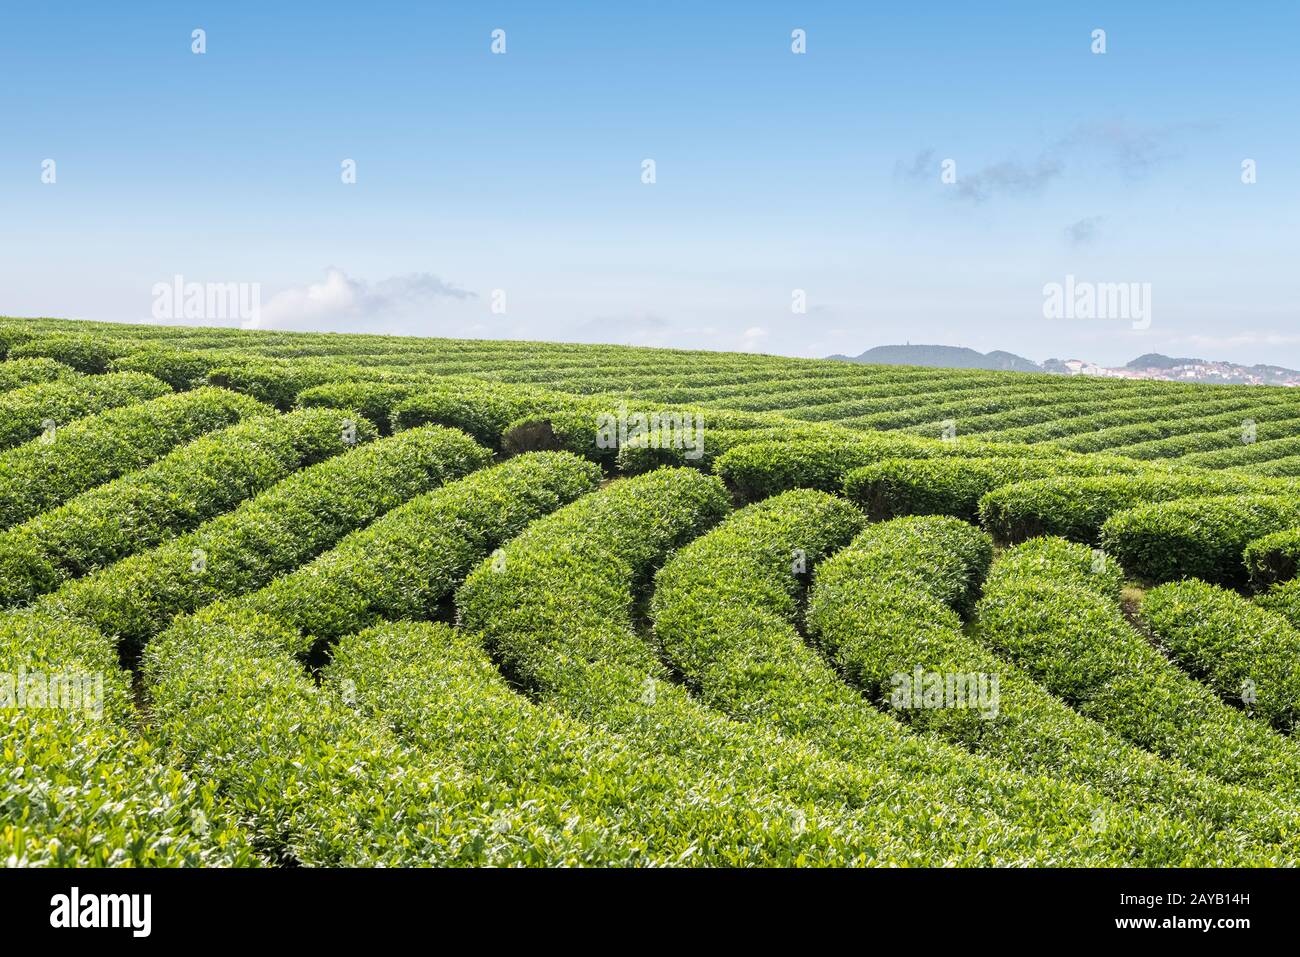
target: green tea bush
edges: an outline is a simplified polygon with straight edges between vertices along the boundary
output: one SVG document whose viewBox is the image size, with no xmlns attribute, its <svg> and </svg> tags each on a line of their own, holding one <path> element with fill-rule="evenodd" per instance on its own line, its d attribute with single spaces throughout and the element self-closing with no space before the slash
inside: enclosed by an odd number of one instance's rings
<svg viewBox="0 0 1300 957">
<path fill-rule="evenodd" d="M 160 397 L 172 391 L 166 384 L 150 376 L 138 373 L 116 373 L 107 375 L 64 379 L 21 387 L 0 396 L 0 449 L 7 449 L 32 440 L 82 417 Z"/>
<path fill-rule="evenodd" d="M 693 470 L 667 469 L 613 483 L 533 525 L 469 577 L 456 595 L 463 629 L 480 636 L 514 678 L 532 690 L 540 701 L 618 735 L 649 762 L 672 761 L 691 771 L 678 786 L 717 800 L 742 800 L 764 827 L 765 841 L 788 841 L 788 862 L 1003 862 L 1051 859 L 1040 834 L 992 819 L 985 810 L 936 802 L 897 775 L 835 761 L 808 745 L 782 738 L 762 727 L 734 722 L 691 699 L 682 688 L 671 683 L 651 647 L 634 633 L 630 616 L 636 590 L 648 584 L 652 570 L 673 549 L 722 518 L 728 506 L 723 486 Z M 802 809 L 793 828 L 789 822 L 790 801 Z"/>
<path fill-rule="evenodd" d="M 912 514 L 933 514 L 950 515 L 972 522 L 978 519 L 980 498 L 991 490 L 1022 481 L 1065 475 L 1097 476 L 1139 471 L 1140 465 L 1118 458 L 1063 457 L 1057 460 L 1005 458 L 976 458 L 890 459 L 850 471 L 844 478 L 844 495 L 862 505 L 872 519 L 877 521 Z"/>
<path fill-rule="evenodd" d="M 214 601 L 260 588 L 406 500 L 463 476 L 488 463 L 491 454 L 461 433 L 429 426 L 370 443 L 300 471 L 234 509 L 173 540 L 67 584 L 38 600 L 34 607 L 51 616 L 88 623 L 120 642 L 129 660 L 176 615 L 192 612 Z"/>
<path fill-rule="evenodd" d="M 1277 531 L 1258 537 L 1247 544 L 1242 554 L 1242 560 L 1252 586 L 1258 590 L 1263 590 L 1274 584 L 1294 579 L 1300 566 L 1300 526 Z"/>
<path fill-rule="evenodd" d="M 1133 576 L 1156 583 L 1192 577 L 1223 584 L 1245 584 L 1248 572 L 1243 562 L 1243 549 L 1256 538 L 1300 524 L 1300 499 L 1292 497 L 1252 495 L 1186 499 L 1140 506 L 1114 514 L 1102 525 L 1102 544 Z"/>
<path fill-rule="evenodd" d="M 10 481 L 0 488 L 0 529 L 9 528 L 98 485 L 149 464 L 181 444 L 244 419 L 267 412 L 266 407 L 248 397 L 217 389 L 202 389 L 194 392 L 168 395 L 132 406 L 107 411 L 55 430 L 48 442 L 43 438 L 0 454 L 0 472 Z"/>
<path fill-rule="evenodd" d="M 89 374 L 100 374 L 107 371 L 112 360 L 126 354 L 130 347 L 111 342 L 103 337 L 90 334 L 64 333 L 53 333 L 34 337 L 9 349 L 7 356 L 11 359 L 34 357 L 43 357 L 56 360 L 81 372 Z"/>
<path fill-rule="evenodd" d="M 55 360 L 46 358 L 30 358 L 0 362 L 0 393 L 6 393 L 23 387 L 73 379 L 77 378 L 79 374 L 74 369 Z"/>
<path fill-rule="evenodd" d="M 305 672 L 294 663 L 318 639 L 334 639 L 387 617 L 428 617 L 472 565 L 532 520 L 596 487 L 600 474 L 593 466 L 571 456 L 545 454 L 523 457 L 477 473 L 407 503 L 297 571 L 246 597 L 218 603 L 176 623 L 148 646 L 145 670 L 164 741 L 241 813 L 261 846 L 276 860 L 303 863 L 600 863 L 600 842 L 573 824 L 565 806 L 512 806 L 490 780 L 462 782 L 408 753 L 364 716 L 341 707 L 332 695 L 315 695 Z M 524 825 L 490 850 L 477 847 L 507 812 Z M 460 795 L 460 809 L 427 806 L 433 785 Z M 396 768 L 405 768 L 402 782 L 390 780 Z"/>
<path fill-rule="evenodd" d="M 0 857 L 8 866 L 109 867 L 142 866 L 249 866 L 257 863 L 243 832 L 217 803 L 211 787 L 166 764 L 139 734 L 129 676 L 119 668 L 115 649 L 92 629 L 23 613 L 0 618 L 0 675 L 23 680 L 29 691 L 25 700 L 2 700 L 16 691 L 7 685 L 0 701 Z M 57 704 L 49 699 L 50 679 L 63 682 Z M 32 698 L 31 678 L 41 678 L 41 699 Z"/>
<path fill-rule="evenodd" d="M 1049 568 L 1036 575 L 1025 565 L 1022 575 L 1000 574 L 996 562 L 977 610 L 979 639 L 989 648 L 1019 665 L 1035 680 L 1080 712 L 1133 744 L 1225 782 L 1265 792 L 1291 805 L 1300 799 L 1300 746 L 1219 700 L 1213 692 L 1177 668 L 1131 626 L 1100 580 L 1091 589 L 1075 584 L 1055 584 Z"/>
<path fill-rule="evenodd" d="M 157 347 L 150 347 L 112 360 L 109 365 L 110 371 L 131 371 L 149 374 L 167 383 L 179 392 L 196 388 L 206 383 L 207 377 L 212 370 L 230 362 L 232 357 L 225 354 L 214 354 L 202 351 L 169 349 Z"/>
<path fill-rule="evenodd" d="M 1300 812 L 1193 772 L 1133 746 L 1055 697 L 1020 667 L 999 656 L 966 633 L 958 616 L 935 597 L 954 593 L 944 582 L 963 577 L 959 572 L 932 577 L 923 561 L 909 568 L 910 544 L 925 527 L 936 527 L 940 540 L 961 534 L 949 519 L 917 519 L 873 525 L 859 540 L 818 567 L 807 614 L 809 633 L 841 673 L 863 689 L 866 696 L 912 727 L 1029 773 L 1084 785 L 1142 814 L 1157 806 L 1198 835 L 1189 842 L 1210 860 L 1239 834 L 1267 858 L 1275 853 L 1266 846 L 1280 842 L 1293 844 Z M 916 707 L 915 682 L 948 678 L 992 684 L 992 701 L 941 702 L 944 706 Z M 985 548 L 974 544 L 980 534 L 967 527 L 968 559 L 950 559 L 952 566 L 964 565 L 966 578 L 977 577 L 985 562 Z M 985 587 L 1007 578 L 1000 559 Z M 1289 845 L 1276 860 L 1295 860 L 1300 849 Z M 1013 552 L 1034 553 L 1041 549 L 1022 545 Z M 1229 833 L 1211 837 L 1205 829 Z M 1086 550 L 1063 542 L 1065 548 Z"/>
<path fill-rule="evenodd" d="M 173 451 L 149 467 L 100 486 L 0 534 L 0 608 L 23 603 L 64 583 L 160 542 L 220 514 L 297 471 L 375 437 L 371 424 L 334 410 L 311 410 L 280 416 L 257 417 L 200 438 Z"/>
<path fill-rule="evenodd" d="M 1282 617 L 1232 592 L 1195 580 L 1164 585 L 1145 594 L 1141 610 L 1142 620 L 1163 647 L 1185 670 L 1209 684 L 1223 698 L 1240 705 L 1280 730 L 1291 731 L 1300 715 L 1300 634 Z"/>
<path fill-rule="evenodd" d="M 1096 543 L 1100 540 L 1101 527 L 1111 515 L 1134 506 L 1183 498 L 1265 492 L 1278 487 L 1275 481 L 1240 475 L 1146 473 L 1132 476 L 1078 477 L 1058 477 L 1017 483 L 993 490 L 980 499 L 980 524 L 1000 542 L 1013 543 L 1044 535 L 1060 536 L 1077 542 Z"/>
<path fill-rule="evenodd" d="M 1061 585 L 1079 586 L 1115 601 L 1120 601 L 1125 582 L 1125 574 L 1119 563 L 1103 551 L 1057 537 L 1045 536 L 1028 540 L 1002 552 L 985 581 L 985 588 L 990 590 L 1001 587 L 1010 580 L 1048 580 Z"/>
<path fill-rule="evenodd" d="M 1143 810 L 1145 821 L 1085 788 L 1014 772 L 998 763 L 908 732 L 846 683 L 800 636 L 794 625 L 805 569 L 816 566 L 819 574 L 852 560 L 853 548 L 824 564 L 816 565 L 863 527 L 862 515 L 845 502 L 811 489 L 780 494 L 736 513 L 712 531 L 678 551 L 658 574 L 651 609 L 656 637 L 669 660 L 707 704 L 739 720 L 757 722 L 815 745 L 826 753 L 867 767 L 886 767 L 910 780 L 914 796 L 926 795 L 946 804 L 976 804 L 1010 823 L 1038 831 L 1042 842 L 1077 860 L 1113 855 L 1113 860 L 1136 859 L 1184 828 Z M 853 586 L 826 606 L 815 602 L 816 615 L 837 615 L 883 583 L 875 560 L 864 578 L 852 572 Z M 957 537 L 944 521 L 927 520 L 893 524 L 903 533 L 898 553 L 904 553 L 922 525 L 929 525 L 946 542 Z M 953 616 L 935 598 L 925 600 L 932 617 Z M 1071 821 L 1106 819 L 1104 828 L 1078 830 Z M 988 560 L 984 549 L 977 546 L 967 576 Z M 924 616 L 907 621 L 910 634 L 925 633 Z M 879 526 L 866 550 L 876 549 L 886 526 Z M 982 537 L 966 525 L 970 540 Z M 1150 830 L 1163 832 L 1152 840 Z"/>
</svg>

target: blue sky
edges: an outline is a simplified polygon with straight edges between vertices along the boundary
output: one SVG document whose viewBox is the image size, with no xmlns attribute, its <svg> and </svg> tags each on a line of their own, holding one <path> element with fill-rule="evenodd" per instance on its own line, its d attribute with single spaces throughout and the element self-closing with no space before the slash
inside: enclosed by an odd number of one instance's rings
<svg viewBox="0 0 1300 957">
<path fill-rule="evenodd" d="M 157 282 L 260 283 L 261 327 L 596 341 L 820 355 L 909 340 L 1117 363 L 1149 350 L 1300 366 L 1300 320 L 1293 280 L 1300 227 L 1300 89 L 1294 62 L 1300 4 L 1092 4 L 673 3 L 135 3 L 6 4 L 1 13 L 0 313 L 149 321 Z M 1044 318 L 1044 284 L 1077 281 L 1150 283 L 1150 327 L 1125 321 Z M 1241 183 L 1242 160 L 1257 162 L 1257 183 Z M 793 29 L 806 30 L 807 53 L 791 53 Z M 492 30 L 505 29 L 506 54 L 491 53 Z M 191 52 L 193 29 L 206 30 L 207 52 Z M 356 161 L 356 184 L 342 183 L 343 160 Z M 642 183 L 642 160 L 655 160 L 656 183 Z M 1106 53 L 1090 52 L 1096 28 L 1106 30 Z M 807 312 L 792 312 L 793 290 L 805 291 Z M 956 182 L 940 180 L 943 160 L 955 161 Z M 42 182 L 43 160 L 55 160 L 55 183 Z"/>
</svg>

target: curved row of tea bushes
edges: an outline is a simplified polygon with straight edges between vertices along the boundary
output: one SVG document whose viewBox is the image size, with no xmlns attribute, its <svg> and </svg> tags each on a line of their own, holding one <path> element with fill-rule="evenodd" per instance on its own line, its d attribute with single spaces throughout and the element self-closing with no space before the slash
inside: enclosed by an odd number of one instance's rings
<svg viewBox="0 0 1300 957">
<path fill-rule="evenodd" d="M 1149 751 L 1226 782 L 1258 790 L 1292 805 L 1300 798 L 1300 745 L 1222 702 L 1215 693 L 1177 668 L 1127 622 L 1121 609 L 1103 586 L 1094 590 L 1077 584 L 1059 584 L 1052 561 L 1025 566 L 1026 575 L 990 575 L 978 608 L 978 636 L 989 648 L 1013 661 L 1054 694 L 1121 737 Z M 1085 547 L 1076 545 L 1076 566 L 1094 560 Z"/>
<path fill-rule="evenodd" d="M 805 567 L 822 571 L 842 563 L 841 556 L 819 565 L 823 558 L 850 540 L 863 523 L 862 514 L 844 501 L 814 490 L 796 490 L 747 507 L 678 552 L 658 574 L 651 609 L 656 637 L 669 661 L 705 703 L 738 720 L 756 722 L 815 745 L 829 755 L 863 766 L 888 768 L 947 804 L 976 806 L 1014 824 L 1038 831 L 1043 843 L 1070 861 L 1110 855 L 1117 860 L 1186 860 L 1175 845 L 1209 844 L 1208 832 L 1162 820 L 1144 808 L 1145 820 L 1084 787 L 1017 773 L 991 760 L 912 734 L 844 682 L 824 659 L 805 643 L 794 626 Z M 990 547 L 967 525 L 974 538 L 942 541 L 986 564 Z M 855 581 L 851 595 L 859 595 L 881 580 L 874 576 Z M 936 616 L 951 615 L 936 598 L 929 601 Z M 913 619 L 908 627 L 925 631 L 925 622 Z"/>
<path fill-rule="evenodd" d="M 44 358 L 28 358 L 0 362 L 0 394 L 24 387 L 78 378 L 80 374 L 70 367 L 52 359 Z"/>
<path fill-rule="evenodd" d="M 1294 579 L 1300 569 L 1300 527 L 1292 527 L 1264 535 L 1249 542 L 1242 553 L 1242 559 L 1252 586 L 1259 591 L 1272 585 Z"/>
<path fill-rule="evenodd" d="M 1093 457 L 1063 457 L 1055 459 L 978 458 L 890 459 L 850 471 L 844 478 L 844 494 L 862 506 L 873 520 L 883 520 L 909 514 L 949 514 L 972 522 L 978 519 L 980 498 L 993 489 L 1019 482 L 1064 475 L 1097 476 L 1139 472 L 1141 466 L 1121 458 L 1097 456 Z"/>
<path fill-rule="evenodd" d="M 1184 669 L 1208 684 L 1224 699 L 1240 705 L 1281 731 L 1292 731 L 1300 717 L 1300 634 L 1283 617 L 1236 594 L 1201 581 L 1190 580 L 1164 585 L 1148 592 L 1142 601 L 1141 618 L 1160 644 Z"/>
<path fill-rule="evenodd" d="M 0 449 L 8 449 L 47 434 L 52 426 L 57 429 L 83 417 L 160 397 L 172 392 L 166 384 L 150 376 L 138 373 L 117 373 L 100 376 L 75 377 L 21 387 L 0 396 Z"/>
<path fill-rule="evenodd" d="M 1112 515 L 1102 527 L 1101 544 L 1131 575 L 1148 582 L 1158 583 L 1193 577 L 1212 582 L 1237 585 L 1246 583 L 1247 569 L 1243 561 L 1243 550 L 1256 538 L 1300 525 L 1300 498 L 1286 496 L 1238 495 L 1183 499 L 1138 506 Z"/>
<path fill-rule="evenodd" d="M 257 863 L 244 834 L 215 801 L 212 787 L 161 763 L 152 747 L 139 736 L 130 678 L 119 666 L 115 648 L 93 629 L 32 615 L 7 615 L 0 618 L 0 676 L 6 682 L 0 696 L 0 860 L 10 867 L 249 866 Z M 25 691 L 19 698 L 18 681 Z"/>
<path fill-rule="evenodd" d="M 224 350 L 201 351 L 173 349 L 152 346 L 112 360 L 109 365 L 110 371 L 131 371 L 149 374 L 167 383 L 178 391 L 186 391 L 206 384 L 208 374 L 215 369 L 237 361 L 237 357 Z"/>
<path fill-rule="evenodd" d="M 386 428 L 396 431 L 428 424 L 437 424 L 461 429 L 489 448 L 500 448 L 503 433 L 511 423 L 527 414 L 561 407 L 576 400 L 570 397 L 531 387 L 463 378 L 449 378 L 423 383 L 343 382 L 306 389 L 298 397 L 299 405 L 356 409 L 385 423 Z"/>
<path fill-rule="evenodd" d="M 1115 560 L 1100 549 L 1089 549 L 1059 537 L 1038 537 L 1003 551 L 985 578 L 984 590 L 994 589 L 1016 581 L 1049 575 L 1054 583 L 1082 588 L 1117 602 L 1121 602 L 1126 581 L 1125 572 Z"/>
<path fill-rule="evenodd" d="M 254 593 L 212 605 L 197 614 L 193 628 L 200 629 L 250 612 L 277 622 L 281 645 L 304 657 L 319 643 L 328 643 L 385 619 L 428 619 L 437 616 L 439 604 L 493 548 L 520 533 L 528 523 L 598 488 L 602 477 L 596 465 L 566 453 L 544 452 L 519 456 L 418 497 L 398 507 L 342 540 L 334 548 Z"/>
<path fill-rule="evenodd" d="M 0 317 L 0 359 L 6 358 L 10 350 L 16 346 L 31 340 L 35 333 L 17 325 L 15 320 L 10 320 Z"/>
<path fill-rule="evenodd" d="M 1252 463 L 1234 467 L 1233 471 L 1262 477 L 1293 478 L 1300 477 L 1300 455 L 1283 455 L 1282 457 L 1262 462 Z"/>
<path fill-rule="evenodd" d="M 810 634 L 842 672 L 863 689 L 865 695 L 920 732 L 929 733 L 1021 771 L 1081 784 L 1139 812 L 1157 807 L 1195 832 L 1206 849 L 1218 842 L 1203 830 L 1227 830 L 1257 844 L 1255 851 L 1270 856 L 1263 846 L 1300 840 L 1300 812 L 1195 773 L 1136 748 L 1070 708 L 1010 662 L 995 655 L 964 631 L 960 620 L 941 600 L 961 591 L 952 585 L 977 578 L 987 561 L 990 545 L 984 535 L 952 518 L 925 517 L 897 520 L 869 527 L 850 547 L 818 567 L 807 614 Z M 995 714 L 989 708 L 917 706 L 916 671 L 926 680 L 997 680 Z M 1051 539 L 1016 548 L 1018 562 L 1036 564 L 1056 550 Z M 1300 850 L 1276 851 L 1279 860 L 1294 861 Z M 1092 574 L 1086 563 L 1070 573 Z M 1106 578 L 1117 583 L 1121 576 L 1107 569 Z"/>
<path fill-rule="evenodd" d="M 495 776 L 469 776 L 444 753 L 408 752 L 380 723 L 348 706 L 352 694 L 316 693 L 300 659 L 316 640 L 338 638 L 387 617 L 428 617 L 472 565 L 533 520 L 597 487 L 602 476 L 592 464 L 570 456 L 544 452 L 477 472 L 399 507 L 309 564 L 247 597 L 218 603 L 177 622 L 148 645 L 144 671 L 161 743 L 235 807 L 260 846 L 278 861 L 313 864 L 550 863 L 623 863 L 636 857 L 599 823 L 579 822 L 564 802 L 544 803 L 536 799 L 555 795 L 506 786 Z"/>
<path fill-rule="evenodd" d="M 1300 409 L 1295 408 L 1294 401 L 1286 405 L 1279 404 L 1271 407 L 1253 407 L 1201 420 L 1202 429 L 1189 424 L 1185 433 L 1154 441 L 1141 442 L 1113 447 L 1109 451 L 1135 459 L 1182 458 L 1197 453 L 1236 449 L 1251 443 L 1270 441 L 1295 434 L 1300 423 Z"/>
<path fill-rule="evenodd" d="M 624 461 L 629 472 L 662 465 L 688 464 L 698 468 L 705 468 L 705 456 L 713 457 L 711 438 L 715 433 L 756 432 L 764 430 L 784 437 L 841 435 L 843 441 L 854 441 L 854 435 L 832 427 L 786 422 L 768 415 L 686 406 L 666 408 L 652 402 L 640 402 L 616 396 L 592 395 L 547 401 L 546 408 L 525 413 L 507 425 L 501 443 L 506 454 L 539 449 L 561 449 L 596 461 L 611 473 Z"/>
<path fill-rule="evenodd" d="M 1112 443 L 1123 444 L 1126 433 L 1114 434 L 1111 430 L 1129 429 L 1136 424 L 1172 427 L 1186 415 L 1201 407 L 1207 400 L 1196 391 L 1180 391 L 1146 397 L 1157 405 L 1148 415 L 1143 406 L 1108 407 L 1092 414 L 1063 418 L 1036 424 L 997 430 L 983 436 L 991 441 L 1033 443 L 1050 443 L 1069 450 L 1084 453 L 1105 451 Z M 1253 401 L 1248 397 L 1238 397 L 1236 407 L 1245 407 Z"/>
<path fill-rule="evenodd" d="M 1099 541 L 1103 524 L 1114 514 L 1143 504 L 1171 501 L 1183 498 L 1275 492 L 1280 490 L 1277 481 L 1235 474 L 1187 474 L 1151 472 L 1133 476 L 1085 477 L 1062 477 L 1032 480 L 995 489 L 981 498 L 979 508 L 980 524 L 1000 542 L 1013 543 L 1044 535 L 1058 536 L 1077 542 L 1094 543 Z"/>
<path fill-rule="evenodd" d="M 398 403 L 433 387 L 427 384 L 413 383 L 393 383 L 362 381 L 342 381 L 316 386 L 304 390 L 296 396 L 296 403 L 299 407 L 308 408 L 320 407 L 327 408 L 353 410 L 379 425 L 386 435 L 393 431 L 392 417 L 393 409 Z"/>
<path fill-rule="evenodd" d="M 1060 418 L 1088 414 L 1099 408 L 1113 407 L 1114 403 L 1105 399 L 1095 399 L 1076 401 L 1071 397 L 1063 396 L 1057 401 L 1045 404 L 1035 404 L 1023 407 L 965 415 L 956 421 L 963 436 L 980 435 L 1054 421 Z M 910 434 L 934 435 L 935 419 L 920 425 L 908 426 L 901 430 Z"/>
<path fill-rule="evenodd" d="M 1055 404 L 1063 398 L 1043 391 L 1038 384 L 976 390 L 968 397 L 960 396 L 953 398 L 942 395 L 923 401 L 894 402 L 891 408 L 865 415 L 857 414 L 818 415 L 818 420 L 831 421 L 856 429 L 885 431 L 907 429 L 928 437 L 939 438 L 942 420 L 950 419 L 959 423 L 965 417 L 975 417 L 1027 406 Z M 784 410 L 794 418 L 807 418 L 799 409 Z"/>
<path fill-rule="evenodd" d="M 652 571 L 671 552 L 727 514 L 727 494 L 716 480 L 687 469 L 666 469 L 613 483 L 533 525 L 469 577 L 456 595 L 461 627 L 481 637 L 506 672 L 544 703 L 616 734 L 653 765 L 666 758 L 691 773 L 678 787 L 702 789 L 780 818 L 780 809 L 794 803 L 801 813 L 767 839 L 790 841 L 794 862 L 950 863 L 1055 860 L 1040 835 L 994 818 L 981 809 L 944 803 L 899 775 L 874 768 L 846 765 L 801 742 L 784 739 L 762 727 L 734 722 L 698 702 L 672 682 L 651 648 L 632 628 L 631 611 L 636 591 L 649 585 Z M 819 835 L 815 850 L 801 851 L 810 832 Z"/>
<path fill-rule="evenodd" d="M 120 344 L 100 335 L 80 333 L 51 333 L 35 336 L 9 349 L 7 358 L 14 359 L 39 357 L 53 359 L 80 372 L 88 374 L 100 374 L 107 371 L 112 360 L 130 351 L 130 346 Z"/>
<path fill-rule="evenodd" d="M 1267 419 L 1291 416 L 1290 409 L 1297 408 L 1296 397 L 1287 392 L 1276 394 L 1251 392 L 1246 394 L 1232 393 L 1214 399 L 1182 397 L 1176 402 L 1163 406 L 1147 406 L 1142 421 L 1129 420 L 1057 440 L 1055 445 L 1080 452 L 1109 451 L 1145 459 L 1172 457 L 1182 454 L 1180 443 L 1210 430 L 1233 429 L 1239 443 L 1243 423 L 1246 418 Z"/>
<path fill-rule="evenodd" d="M 230 511 L 171 541 L 72 582 L 38 600 L 32 607 L 53 616 L 88 623 L 117 641 L 129 660 L 176 615 L 188 613 L 219 599 L 258 589 L 280 574 L 290 571 L 401 503 L 480 468 L 490 460 L 490 453 L 461 433 L 430 426 L 373 442 L 300 471 Z"/>
<path fill-rule="evenodd" d="M 173 394 L 78 420 L 53 432 L 48 440 L 42 438 L 0 454 L 0 472 L 7 480 L 0 488 L 0 529 L 7 529 L 88 490 L 150 464 L 178 446 L 200 436 L 270 410 L 246 396 L 219 389 L 209 389 Z"/>
<path fill-rule="evenodd" d="M 298 395 L 308 389 L 327 384 L 354 381 L 428 381 L 428 377 L 415 373 L 393 373 L 379 368 L 367 368 L 330 361 L 312 360 L 269 360 L 253 361 L 243 360 L 211 369 L 207 375 L 207 381 L 212 384 L 250 395 L 281 410 L 292 408 Z"/>
<path fill-rule="evenodd" d="M 860 434 L 844 433 L 843 437 L 774 439 L 744 445 L 718 456 L 713 469 L 742 502 L 751 502 L 797 488 L 809 488 L 835 493 L 841 490 L 845 476 L 852 470 L 889 459 L 935 458 L 952 456 L 961 458 L 1038 456 L 1038 451 L 1029 447 L 1007 446 L 969 442 L 946 442 L 892 433 Z M 1060 452 L 1046 448 L 1042 455 L 1060 460 Z"/>
<path fill-rule="evenodd" d="M 606 863 L 651 864 L 682 866 L 774 866 L 816 862 L 816 847 L 832 838 L 807 827 L 790 842 L 788 824 L 800 812 L 792 806 L 763 806 L 734 800 L 713 782 L 706 797 L 703 787 L 682 788 L 691 774 L 677 762 L 657 755 L 652 761 L 614 735 L 530 700 L 512 689 L 473 637 L 442 624 L 403 623 L 381 626 L 343 638 L 325 675 L 326 684 L 354 699 L 359 709 L 383 722 L 396 735 L 425 755 L 438 755 L 463 767 L 469 776 L 495 784 L 516 808 L 529 804 L 560 809 L 577 820 L 606 822 L 608 830 L 600 852 Z M 507 817 L 510 832 L 518 827 Z"/>
<path fill-rule="evenodd" d="M 1229 448 L 1186 455 L 1178 459 L 1179 466 L 1213 469 L 1239 468 L 1300 454 L 1300 437 L 1293 435 L 1289 437 L 1236 445 Z"/>
<path fill-rule="evenodd" d="M 336 410 L 310 410 L 281 416 L 255 417 L 182 446 L 150 466 L 85 492 L 65 504 L 0 533 L 0 608 L 19 604 L 135 552 L 142 551 L 230 509 L 299 470 L 374 438 L 373 426 Z"/>
</svg>

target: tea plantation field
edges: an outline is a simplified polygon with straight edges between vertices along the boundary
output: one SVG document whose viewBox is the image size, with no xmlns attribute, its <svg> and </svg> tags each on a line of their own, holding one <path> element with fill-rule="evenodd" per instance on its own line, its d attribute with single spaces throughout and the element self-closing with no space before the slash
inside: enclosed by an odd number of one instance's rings
<svg viewBox="0 0 1300 957">
<path fill-rule="evenodd" d="M 10 866 L 800 865 L 1293 866 L 1300 858 L 1300 391 L 855 364 L 765 356 L 531 342 L 452 340 L 0 319 L 0 858 Z"/>
</svg>

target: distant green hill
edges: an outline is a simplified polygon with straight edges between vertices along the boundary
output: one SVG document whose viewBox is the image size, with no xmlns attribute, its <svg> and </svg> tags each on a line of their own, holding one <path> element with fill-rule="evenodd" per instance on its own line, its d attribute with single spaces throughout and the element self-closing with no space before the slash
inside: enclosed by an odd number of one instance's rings
<svg viewBox="0 0 1300 957">
<path fill-rule="evenodd" d="M 907 365 L 950 368 L 963 368 L 1005 371 L 1038 372 L 1043 371 L 1040 365 L 1028 359 L 1008 352 L 997 350 L 985 354 L 969 348 L 940 345 L 917 345 L 907 344 L 874 347 L 855 357 L 836 355 L 828 357 L 833 360 L 868 364 Z"/>
</svg>

